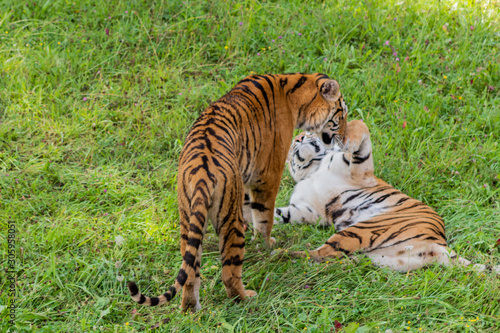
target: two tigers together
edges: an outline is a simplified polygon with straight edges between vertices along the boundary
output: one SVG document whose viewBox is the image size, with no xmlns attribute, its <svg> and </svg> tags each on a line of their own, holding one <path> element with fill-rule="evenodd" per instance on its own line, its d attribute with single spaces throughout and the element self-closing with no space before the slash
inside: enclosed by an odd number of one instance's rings
<svg viewBox="0 0 500 333">
<path fill-rule="evenodd" d="M 200 310 L 200 271 L 203 239 L 209 219 L 218 235 L 222 267 L 222 279 L 228 297 L 243 300 L 247 297 L 256 295 L 255 291 L 245 289 L 242 279 L 242 267 L 245 250 L 245 224 L 253 224 L 253 237 L 261 236 L 269 247 L 276 241 L 270 235 L 275 218 L 284 223 L 293 221 L 312 223 L 334 224 L 338 232 L 323 246 L 308 254 L 316 259 L 341 255 L 359 251 L 366 253 L 375 263 L 402 271 L 417 268 L 436 260 L 445 264 L 454 261 L 471 263 L 447 251 L 443 221 L 431 208 L 401 193 L 373 175 L 373 159 L 369 134 L 366 125 L 358 120 L 347 123 L 347 110 L 338 83 L 323 74 L 300 74 L 252 75 L 239 82 L 232 90 L 208 107 L 195 122 L 187 137 L 180 155 L 178 178 L 178 202 L 180 218 L 182 264 L 175 281 L 168 291 L 156 298 L 142 295 L 134 282 L 129 282 L 128 287 L 133 300 L 141 304 L 152 306 L 168 303 L 182 288 L 182 309 Z M 292 175 L 298 182 L 289 207 L 275 209 L 274 205 L 287 157 Z M 296 127 L 315 135 L 297 138 L 289 152 Z M 325 186 L 315 188 L 317 181 Z M 299 252 L 293 255 L 303 256 L 307 254 Z"/>
<path fill-rule="evenodd" d="M 148 297 L 141 294 L 135 283 L 129 281 L 128 286 L 132 298 L 140 304 L 155 306 L 169 301 L 183 288 L 181 308 L 201 309 L 199 298 L 201 257 L 203 237 L 210 219 L 219 239 L 219 248 L 222 264 L 222 280 L 229 298 L 237 297 L 242 300 L 249 296 L 256 295 L 255 291 L 245 289 L 242 280 L 242 267 L 245 250 L 244 223 L 253 224 L 254 236 L 261 235 L 269 247 L 275 242 L 271 235 L 274 218 L 274 205 L 288 153 L 293 137 L 293 130 L 297 128 L 329 138 L 336 129 L 329 126 L 337 121 L 343 105 L 339 84 L 324 74 L 288 74 L 282 75 L 252 75 L 242 80 L 224 96 L 209 106 L 196 120 L 187 137 L 180 155 L 178 177 L 178 205 L 180 217 L 182 265 L 174 283 L 167 292 L 157 297 Z"/>
</svg>

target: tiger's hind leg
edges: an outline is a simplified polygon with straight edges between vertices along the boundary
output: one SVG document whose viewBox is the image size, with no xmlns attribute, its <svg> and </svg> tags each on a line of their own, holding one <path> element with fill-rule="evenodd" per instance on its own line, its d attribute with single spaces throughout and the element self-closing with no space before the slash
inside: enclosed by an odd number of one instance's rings
<svg viewBox="0 0 500 333">
<path fill-rule="evenodd" d="M 219 239 L 222 262 L 222 280 L 225 286 L 227 296 L 230 298 L 239 297 L 242 301 L 248 296 L 256 296 L 255 292 L 251 290 L 245 290 L 242 280 L 242 270 L 245 248 L 244 230 L 242 220 L 235 220 L 235 222 L 231 224 L 226 232 L 221 232 Z"/>
<path fill-rule="evenodd" d="M 468 266 L 472 265 L 475 270 L 481 272 L 487 269 L 486 265 L 480 264 L 474 264 L 470 261 L 461 257 L 458 257 L 454 251 L 443 245 L 425 240 L 420 241 L 410 240 L 409 241 L 393 246 L 373 251 L 366 253 L 375 265 L 382 267 L 388 267 L 400 272 L 406 272 L 421 268 L 436 263 L 446 266 L 457 265 Z M 500 269 L 494 268 L 492 269 L 500 273 Z"/>
<path fill-rule="evenodd" d="M 321 261 L 328 258 L 342 257 L 344 255 L 348 255 L 354 252 L 358 251 L 362 249 L 362 240 L 356 235 L 345 230 L 335 234 L 323 245 L 316 250 L 307 252 L 303 251 L 291 252 L 291 255 L 297 257 L 309 257 L 316 261 Z"/>
<path fill-rule="evenodd" d="M 199 293 L 200 288 L 201 284 L 200 275 L 201 260 L 202 252 L 202 248 L 201 243 L 197 253 L 195 264 L 195 273 L 194 278 L 189 276 L 183 288 L 182 296 L 181 309 L 187 310 L 188 309 L 192 309 L 193 313 L 201 309 Z"/>
<path fill-rule="evenodd" d="M 223 217 L 221 222 L 220 230 L 218 230 L 219 240 L 219 249 L 221 254 L 222 264 L 222 280 L 229 298 L 239 297 L 240 300 L 244 300 L 248 296 L 255 296 L 256 292 L 249 290 L 245 290 L 242 280 L 242 267 L 244 259 L 245 245 L 243 215 L 242 205 L 243 203 L 243 196 L 229 196 L 227 191 L 225 196 L 223 196 L 223 200 L 222 207 L 228 209 L 223 215 L 219 213 Z"/>
<path fill-rule="evenodd" d="M 409 239 L 409 240 L 392 246 L 388 245 L 385 247 L 366 252 L 366 254 L 376 266 L 383 267 L 387 267 L 400 272 L 407 272 L 427 266 L 434 263 L 438 263 L 447 266 L 456 258 L 456 254 L 445 246 L 436 243 L 432 241 Z"/>
<path fill-rule="evenodd" d="M 201 229 L 199 237 L 199 243 L 197 247 L 196 257 L 194 263 L 194 270 L 189 272 L 187 275 L 185 283 L 182 290 L 182 299 L 180 308 L 184 310 L 192 309 L 193 312 L 197 311 L 201 309 L 199 291 L 201 283 L 200 278 L 200 271 L 202 252 L 202 240 L 208 224 L 205 220 L 205 222 Z M 184 193 L 179 192 L 178 200 L 179 202 L 180 224 L 181 235 L 185 235 L 187 237 L 181 237 L 181 254 L 183 258 L 186 256 L 188 246 L 193 245 L 194 238 L 190 243 L 188 236 L 190 228 L 189 215 L 183 207 L 190 207 L 190 202 L 184 194 Z"/>
<path fill-rule="evenodd" d="M 465 267 L 472 265 L 472 268 L 478 272 L 489 271 L 495 272 L 496 274 L 500 274 L 500 265 L 494 266 L 493 267 L 482 264 L 474 264 L 470 261 L 462 257 L 458 257 L 454 251 L 448 248 L 443 249 L 449 255 L 444 257 L 440 263 L 446 266 L 459 264 Z"/>
</svg>

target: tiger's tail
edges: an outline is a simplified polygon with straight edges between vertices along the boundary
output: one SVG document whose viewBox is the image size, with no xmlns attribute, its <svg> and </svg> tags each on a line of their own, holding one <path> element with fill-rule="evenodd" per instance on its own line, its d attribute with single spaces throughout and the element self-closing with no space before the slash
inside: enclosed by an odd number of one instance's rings
<svg viewBox="0 0 500 333">
<path fill-rule="evenodd" d="M 191 202 L 187 240 L 183 234 L 181 242 L 186 242 L 182 264 L 175 281 L 168 291 L 161 295 L 156 297 L 149 297 L 142 294 L 139 290 L 135 282 L 128 282 L 127 285 L 131 296 L 134 301 L 140 304 L 148 306 L 155 306 L 164 304 L 172 300 L 185 284 L 188 280 L 192 282 L 196 276 L 196 271 L 200 265 L 200 261 L 196 259 L 198 255 L 198 251 L 202 242 L 207 218 L 208 208 L 211 204 L 211 200 L 214 189 L 214 184 L 208 184 L 208 181 L 200 181 L 196 184 L 202 184 L 205 186 L 195 186 Z"/>
</svg>

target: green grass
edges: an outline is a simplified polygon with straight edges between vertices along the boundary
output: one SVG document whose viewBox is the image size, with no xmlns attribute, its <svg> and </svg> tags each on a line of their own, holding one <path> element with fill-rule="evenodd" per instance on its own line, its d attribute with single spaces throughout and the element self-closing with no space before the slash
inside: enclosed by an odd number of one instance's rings
<svg viewBox="0 0 500 333">
<path fill-rule="evenodd" d="M 362 118 L 371 128 L 377 175 L 410 195 L 431 205 L 445 218 L 450 246 L 462 256 L 481 263 L 499 264 L 500 254 L 494 243 L 500 236 L 500 12 L 498 0 L 485 4 L 469 1 L 454 10 L 452 1 L 307 1 L 249 1 L 236 2 L 148 1 L 70 1 L 22 2 L 7 0 L 0 3 L 0 209 L 2 256 L 0 275 L 0 332 L 7 330 L 7 221 L 17 223 L 17 316 L 15 330 L 47 332 L 140 332 L 160 322 L 159 331 L 261 332 L 329 332 L 337 319 L 348 332 L 408 332 L 500 332 L 500 279 L 492 274 L 477 274 L 470 269 L 433 267 L 404 274 L 374 267 L 361 256 L 358 264 L 345 258 L 322 264 L 273 258 L 262 245 L 248 242 L 243 281 L 260 296 L 238 305 L 227 298 L 221 281 L 217 241 L 211 227 L 206 237 L 202 267 L 202 310 L 194 315 L 179 312 L 180 297 L 157 309 L 139 307 L 130 300 L 125 284 L 127 280 L 137 281 L 143 292 L 151 295 L 163 293 L 172 283 L 180 264 L 176 182 L 177 160 L 185 135 L 200 112 L 249 73 L 324 72 L 339 81 L 350 110 L 350 119 Z M 273 231 L 280 248 L 311 249 L 323 243 L 334 231 L 312 226 L 276 226 Z M 277 204 L 286 205 L 294 184 L 285 172 Z"/>
</svg>

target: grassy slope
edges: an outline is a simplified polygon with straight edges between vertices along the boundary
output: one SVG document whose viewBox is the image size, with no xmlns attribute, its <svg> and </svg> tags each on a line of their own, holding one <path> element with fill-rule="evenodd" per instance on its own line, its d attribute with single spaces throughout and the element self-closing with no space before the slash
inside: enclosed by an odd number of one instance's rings
<svg viewBox="0 0 500 333">
<path fill-rule="evenodd" d="M 270 251 L 257 244 L 249 244 L 244 269 L 245 284 L 259 292 L 259 298 L 237 305 L 227 299 L 221 281 L 216 239 L 211 229 L 206 239 L 202 267 L 202 311 L 191 316 L 178 312 L 179 297 L 172 304 L 153 309 L 136 307 L 126 293 L 125 281 L 136 280 L 147 294 L 164 293 L 179 267 L 176 189 L 177 158 L 188 129 L 198 114 L 239 80 L 250 73 L 324 72 L 339 80 L 350 107 L 350 118 L 362 118 L 371 127 L 378 175 L 405 192 L 435 207 L 445 218 L 451 246 L 463 256 L 484 263 L 499 263 L 499 251 L 493 246 L 500 233 L 500 86 L 498 1 L 483 9 L 475 3 L 454 10 L 448 1 L 380 1 L 286 2 L 226 1 L 202 5 L 189 1 L 170 1 L 147 5 L 145 1 L 55 1 L 37 2 L 3 1 L 0 5 L 0 179 L 2 246 L 6 243 L 6 220 L 17 223 L 18 300 L 17 329 L 51 332 L 110 331 L 136 331 L 161 322 L 160 330 L 197 331 L 330 331 L 335 319 L 354 330 L 357 322 L 366 331 L 491 332 L 500 330 L 500 284 L 497 276 L 477 274 L 468 269 L 434 267 L 404 275 L 374 267 L 364 260 L 357 264 L 345 259 L 317 265 L 304 261 L 270 260 Z M 279 247 L 301 249 L 319 246 L 334 231 L 305 226 L 278 226 L 273 230 Z M 294 183 L 285 175 L 277 204 L 285 205 Z M 7 327 L 5 310 L 0 313 L 2 332 Z M 7 290 L 3 265 L 0 274 L 2 290 Z M 7 304 L 6 291 L 0 295 L 1 304 Z"/>
</svg>

